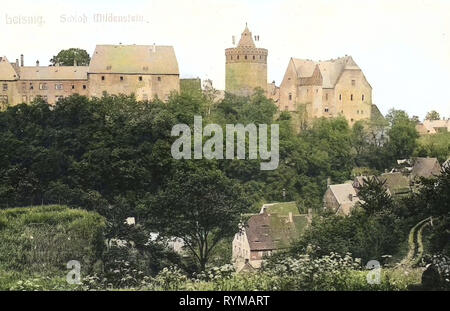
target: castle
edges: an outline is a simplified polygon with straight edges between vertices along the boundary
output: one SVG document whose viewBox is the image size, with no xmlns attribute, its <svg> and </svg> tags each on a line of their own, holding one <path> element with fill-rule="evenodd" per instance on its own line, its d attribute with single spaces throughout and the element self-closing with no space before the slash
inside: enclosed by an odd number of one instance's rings
<svg viewBox="0 0 450 311">
<path fill-rule="evenodd" d="M 173 47 L 169 46 L 143 45 L 97 45 L 89 66 L 40 66 L 38 61 L 35 66 L 24 66 L 24 55 L 11 64 L 6 57 L 0 57 L 0 83 L 2 87 L 0 95 L 0 108 L 21 103 L 31 103 L 38 95 L 50 104 L 55 104 L 59 98 L 69 96 L 75 93 L 91 97 L 101 97 L 105 92 L 109 94 L 134 94 L 138 100 L 150 100 L 156 97 L 165 101 L 171 92 L 180 92 L 179 68 Z M 372 110 L 377 110 L 372 103 L 372 89 L 362 71 L 351 56 L 323 61 L 316 61 L 291 58 L 280 86 L 267 82 L 267 64 L 268 50 L 256 47 L 254 39 L 259 40 L 259 36 L 253 36 L 246 24 L 237 46 L 225 49 L 225 92 L 248 97 L 257 88 L 263 89 L 268 98 L 273 99 L 279 110 L 303 114 L 307 119 L 344 116 L 351 125 L 356 121 L 371 118 Z"/>
<path fill-rule="evenodd" d="M 166 101 L 171 91 L 179 91 L 179 68 L 173 47 L 169 46 L 143 45 L 97 45 L 89 66 L 39 66 L 38 60 L 35 66 L 24 66 L 24 58 L 21 54 L 20 65 L 18 58 L 15 63 L 10 63 L 6 57 L 0 57 L 0 81 L 2 88 L 0 95 L 0 105 L 5 106 L 23 103 L 31 103 L 38 95 L 51 105 L 55 104 L 59 98 L 77 94 L 93 97 L 101 97 L 105 92 L 109 94 L 134 94 L 138 100 L 152 99 L 156 97 Z"/>
</svg>

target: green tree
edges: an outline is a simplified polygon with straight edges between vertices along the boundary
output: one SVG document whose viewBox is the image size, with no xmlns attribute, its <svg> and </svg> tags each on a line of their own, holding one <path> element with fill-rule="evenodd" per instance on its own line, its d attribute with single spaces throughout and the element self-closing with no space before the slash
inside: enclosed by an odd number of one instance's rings
<svg viewBox="0 0 450 311">
<path fill-rule="evenodd" d="M 233 236 L 238 230 L 238 225 L 241 214 L 248 210 L 250 205 L 246 199 L 240 185 L 226 177 L 219 170 L 203 168 L 188 164 L 188 166 L 177 170 L 162 191 L 142 205 L 140 209 L 149 227 L 155 230 L 164 236 L 181 238 L 186 247 L 196 259 L 201 270 L 204 270 L 214 248 L 222 239 Z"/>
<path fill-rule="evenodd" d="M 433 110 L 431 111 L 426 114 L 425 120 L 440 120 L 440 115 L 437 111 Z"/>
<path fill-rule="evenodd" d="M 389 137 L 389 141 L 386 145 L 386 147 L 391 163 L 395 163 L 395 160 L 400 159 L 409 158 L 417 146 L 417 140 L 419 135 L 415 127 L 415 123 L 409 119 L 408 115 L 404 111 L 391 109 L 389 113 L 386 118 L 390 123 L 391 128 L 388 132 Z"/>
<path fill-rule="evenodd" d="M 70 48 L 66 50 L 61 50 L 57 55 L 50 59 L 50 63 L 54 66 L 58 65 L 63 66 L 73 66 L 76 61 L 78 66 L 88 66 L 90 61 L 90 57 L 86 50 L 81 49 L 77 48 Z"/>
<path fill-rule="evenodd" d="M 380 181 L 375 177 L 367 177 L 369 178 L 364 178 L 364 182 L 362 186 L 359 187 L 358 195 L 363 202 L 359 204 L 366 212 L 367 214 L 372 215 L 383 210 L 391 210 L 393 206 L 393 201 L 390 195 L 386 191 L 384 187 L 385 182 Z"/>
</svg>

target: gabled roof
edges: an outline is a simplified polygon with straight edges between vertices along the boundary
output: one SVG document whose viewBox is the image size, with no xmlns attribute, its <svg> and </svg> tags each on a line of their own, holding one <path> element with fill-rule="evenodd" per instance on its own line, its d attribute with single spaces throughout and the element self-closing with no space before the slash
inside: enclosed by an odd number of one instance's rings
<svg viewBox="0 0 450 311">
<path fill-rule="evenodd" d="M 311 77 L 317 65 L 322 76 L 323 82 L 322 86 L 325 88 L 333 88 L 336 84 L 338 82 L 339 78 L 344 70 L 360 70 L 359 66 L 355 63 L 351 56 L 346 56 L 340 58 L 324 61 L 314 62 L 316 61 L 291 58 L 293 63 L 296 71 L 299 78 Z"/>
<path fill-rule="evenodd" d="M 0 57 L 0 80 L 4 80 L 9 81 L 17 80 L 18 78 L 17 72 L 15 71 L 13 66 L 8 60 L 5 55 L 4 57 Z"/>
<path fill-rule="evenodd" d="M 26 66 L 22 67 L 19 67 L 20 80 L 87 80 L 87 76 L 88 68 L 87 66 L 41 66 Z"/>
<path fill-rule="evenodd" d="M 434 175 L 439 175 L 441 170 L 441 167 L 437 159 L 438 158 L 421 158 L 419 157 L 414 159 L 414 164 L 411 173 L 412 178 L 419 177 L 423 177 L 428 178 L 433 176 Z"/>
<path fill-rule="evenodd" d="M 178 63 L 172 46 L 140 45 L 97 45 L 94 52 L 89 68 L 89 73 L 113 73 L 136 74 L 170 74 L 179 75 Z"/>
<path fill-rule="evenodd" d="M 384 173 L 382 174 L 378 177 L 380 181 L 385 182 L 384 185 L 391 195 L 397 195 L 406 194 L 410 192 L 410 186 L 408 178 L 403 175 L 402 173 L 398 172 L 394 172 L 390 173 Z"/>
<path fill-rule="evenodd" d="M 262 211 L 260 214 L 250 216 L 245 226 L 246 234 L 251 251 L 257 250 L 259 251 L 266 250 L 272 250 L 286 248 L 295 240 L 299 238 L 301 234 L 308 225 L 308 219 L 306 214 L 299 215 L 295 202 L 288 202 L 284 203 L 268 204 L 263 206 Z"/>
<path fill-rule="evenodd" d="M 356 201 L 360 200 L 355 196 L 357 195 L 355 190 L 352 184 L 346 183 L 345 184 L 341 184 L 331 185 L 329 187 L 334 196 L 339 204 L 342 204 Z M 352 200 L 350 200 L 350 195 L 352 195 Z"/>
</svg>

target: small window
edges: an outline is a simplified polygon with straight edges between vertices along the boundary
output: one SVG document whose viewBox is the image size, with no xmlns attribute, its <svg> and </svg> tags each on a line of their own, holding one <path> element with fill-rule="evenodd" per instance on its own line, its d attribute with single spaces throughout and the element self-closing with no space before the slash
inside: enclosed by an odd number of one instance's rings
<svg viewBox="0 0 450 311">
<path fill-rule="evenodd" d="M 143 79 L 142 75 L 141 77 L 140 75 L 138 79 L 140 80 L 138 81 L 140 81 L 144 80 Z"/>
<path fill-rule="evenodd" d="M 324 110 L 325 112 L 329 112 L 329 108 L 325 108 Z"/>
<path fill-rule="evenodd" d="M 123 81 L 124 79 L 124 77 L 122 76 L 120 76 L 120 81 Z"/>
<path fill-rule="evenodd" d="M 342 98 L 342 94 L 339 94 L 339 99 L 341 102 Z"/>
<path fill-rule="evenodd" d="M 112 66 L 110 65 L 109 64 L 106 68 L 106 70 L 111 70 Z"/>
<path fill-rule="evenodd" d="M 253 60 L 255 60 L 255 56 L 253 54 Z"/>
<path fill-rule="evenodd" d="M 352 86 L 355 86 L 356 82 L 357 81 L 353 80 L 351 82 Z"/>
<path fill-rule="evenodd" d="M 355 119 L 351 118 L 351 122 L 355 121 L 353 120 Z"/>
<path fill-rule="evenodd" d="M 161 81 L 161 77 L 158 77 L 157 80 L 160 81 Z"/>
<path fill-rule="evenodd" d="M 365 97 L 363 93 L 362 95 L 362 101 L 366 100 L 365 99 Z"/>
<path fill-rule="evenodd" d="M 31 82 L 30 84 L 30 90 L 33 90 L 34 88 L 33 84 Z"/>
<path fill-rule="evenodd" d="M 351 101 L 353 101 L 353 94 L 351 94 L 351 98 L 350 96 Z"/>
<path fill-rule="evenodd" d="M 262 56 L 260 54 L 259 59 L 262 59 Z"/>
<path fill-rule="evenodd" d="M 316 89 L 316 95 L 318 93 L 318 89 Z"/>
<path fill-rule="evenodd" d="M 4 83 L 3 86 L 3 91 L 7 91 L 8 89 L 8 84 Z"/>
<path fill-rule="evenodd" d="M 357 110 L 357 114 L 359 114 L 359 110 Z"/>
<path fill-rule="evenodd" d="M 361 114 L 363 114 L 363 110 L 361 110 Z"/>
<path fill-rule="evenodd" d="M 71 87 L 73 91 L 75 89 L 75 85 L 73 85 Z"/>
<path fill-rule="evenodd" d="M 86 89 L 86 85 L 83 85 L 83 89 L 85 90 Z"/>
<path fill-rule="evenodd" d="M 245 55 L 245 59 L 247 60 L 247 55 Z"/>
<path fill-rule="evenodd" d="M 34 98 L 34 96 L 30 95 L 29 98 L 30 102 L 32 102 Z"/>
<path fill-rule="evenodd" d="M 101 80 L 104 81 L 105 80 L 105 76 L 101 76 Z"/>
<path fill-rule="evenodd" d="M 292 95 L 293 94 L 289 93 L 289 98 L 290 102 L 292 99 Z"/>
<path fill-rule="evenodd" d="M 40 83 L 39 85 L 39 89 L 42 90 L 47 90 L 47 84 L 45 83 Z"/>
<path fill-rule="evenodd" d="M 233 56 L 231 54 L 230 59 L 233 60 Z"/>
<path fill-rule="evenodd" d="M 237 55 L 237 60 L 239 60 L 239 55 Z"/>
<path fill-rule="evenodd" d="M 58 83 L 56 84 L 55 85 L 55 89 L 58 90 L 63 90 L 63 84 L 59 83 Z"/>
</svg>

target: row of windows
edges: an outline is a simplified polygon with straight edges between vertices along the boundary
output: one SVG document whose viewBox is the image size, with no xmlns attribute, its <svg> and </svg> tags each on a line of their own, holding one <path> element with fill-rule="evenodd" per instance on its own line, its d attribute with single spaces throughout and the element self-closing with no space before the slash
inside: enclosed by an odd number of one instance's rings
<svg viewBox="0 0 450 311">
<path fill-rule="evenodd" d="M 364 114 L 364 111 L 362 110 L 357 110 L 357 114 Z M 324 108 L 325 113 L 326 112 L 329 112 L 329 108 Z M 342 109 L 341 112 L 342 113 L 344 113 Z"/>
<path fill-rule="evenodd" d="M 138 76 L 138 81 L 143 81 L 143 77 L 142 76 Z M 104 81 L 106 80 L 106 77 L 105 76 L 101 76 L 101 80 Z M 124 81 L 124 76 L 121 76 L 119 77 L 120 81 Z M 161 81 L 162 80 L 160 76 L 158 76 L 157 79 L 157 81 Z"/>
<path fill-rule="evenodd" d="M 264 56 L 264 59 L 262 55 L 259 55 L 259 59 L 261 60 L 262 59 L 266 60 L 266 56 Z M 252 59 L 255 60 L 256 60 L 256 56 L 254 55 L 252 55 Z M 238 54 L 236 57 L 237 61 L 238 59 L 239 61 L 240 57 Z M 244 57 L 245 61 L 246 59 L 247 61 L 248 57 L 246 54 Z M 230 55 L 230 60 L 233 60 L 233 55 Z"/>
<path fill-rule="evenodd" d="M 293 94 L 289 93 L 288 97 L 291 102 L 292 99 L 292 95 Z M 365 99 L 365 95 L 363 93 L 361 97 L 362 101 L 366 100 Z M 326 93 L 325 95 L 325 99 L 327 102 L 328 98 L 328 93 Z M 352 95 L 351 93 L 350 100 L 353 101 L 354 97 L 353 93 Z M 342 94 L 339 94 L 339 99 L 341 102 L 342 98 Z"/>
<path fill-rule="evenodd" d="M 64 85 L 61 83 L 55 83 L 54 87 L 56 91 L 57 90 L 64 90 Z M 48 90 L 48 84 L 46 83 L 39 83 L 39 90 Z M 29 89 L 34 91 L 34 87 L 33 83 L 30 83 L 29 85 Z M 22 89 L 25 93 L 26 89 L 26 84 L 24 83 L 22 83 Z M 86 85 L 82 85 L 83 90 L 87 90 L 87 86 Z M 72 91 L 73 90 L 75 90 L 75 86 L 73 83 L 71 86 Z"/>
</svg>

